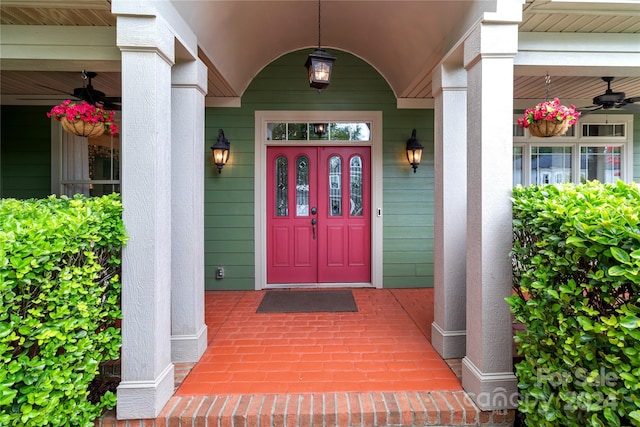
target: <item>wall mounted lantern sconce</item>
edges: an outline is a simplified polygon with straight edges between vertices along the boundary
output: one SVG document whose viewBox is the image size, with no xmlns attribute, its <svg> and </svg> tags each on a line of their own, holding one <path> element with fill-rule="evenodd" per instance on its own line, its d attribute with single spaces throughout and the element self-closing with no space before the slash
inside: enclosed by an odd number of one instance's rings
<svg viewBox="0 0 640 427">
<path fill-rule="evenodd" d="M 314 123 L 313 126 L 313 131 L 316 136 L 321 138 L 327 131 L 328 125 L 327 123 Z"/>
<path fill-rule="evenodd" d="M 410 164 L 413 168 L 413 172 L 416 173 L 416 170 L 421 161 L 422 153 L 424 148 L 418 141 L 416 137 L 416 129 L 413 129 L 411 137 L 406 144 L 407 158 Z"/>
<path fill-rule="evenodd" d="M 225 138 L 224 131 L 221 129 L 219 129 L 218 134 L 218 138 L 215 144 L 211 147 L 212 153 L 212 158 L 214 163 L 217 167 L 219 173 L 221 173 L 223 166 L 227 163 L 229 155 L 230 149 L 230 141 Z"/>
<path fill-rule="evenodd" d="M 325 50 L 321 49 L 321 30 L 320 0 L 318 0 L 318 48 L 311 53 L 307 59 L 305 66 L 307 68 L 310 87 L 318 89 L 319 92 L 329 85 L 333 63 L 336 58 L 327 53 Z"/>
</svg>

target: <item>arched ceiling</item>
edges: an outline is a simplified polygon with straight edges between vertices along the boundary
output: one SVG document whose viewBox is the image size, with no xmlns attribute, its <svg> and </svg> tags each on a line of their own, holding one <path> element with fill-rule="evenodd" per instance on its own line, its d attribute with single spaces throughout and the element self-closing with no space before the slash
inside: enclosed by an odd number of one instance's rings
<svg viewBox="0 0 640 427">
<path fill-rule="evenodd" d="M 478 16 L 478 9 L 489 10 L 496 1 L 436 1 L 396 0 L 392 1 L 322 0 L 320 4 L 320 31 L 322 47 L 347 51 L 363 59 L 379 71 L 399 98 L 412 89 L 414 82 L 434 67 L 467 27 L 466 22 L 470 14 Z M 179 0 L 171 3 L 196 34 L 203 53 L 226 79 L 236 95 L 241 95 L 255 75 L 264 67 L 283 54 L 305 48 L 311 49 L 318 46 L 318 25 L 319 5 L 317 0 L 241 1 L 234 0 L 198 1 Z"/>
</svg>

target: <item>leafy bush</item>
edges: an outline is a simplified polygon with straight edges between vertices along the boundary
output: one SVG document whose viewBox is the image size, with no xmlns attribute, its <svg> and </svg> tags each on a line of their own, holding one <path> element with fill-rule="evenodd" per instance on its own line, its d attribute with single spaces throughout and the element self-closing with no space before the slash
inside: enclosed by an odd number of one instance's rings
<svg viewBox="0 0 640 427">
<path fill-rule="evenodd" d="M 0 342 L 0 425 L 46 426 L 88 426 L 106 408 L 115 406 L 115 394 L 108 392 L 96 403 L 88 401 L 89 385 L 97 374 L 100 362 L 118 359 L 121 337 L 114 323 L 121 315 L 119 302 L 120 290 L 119 275 L 121 249 L 126 239 L 121 217 L 122 205 L 118 195 L 90 199 L 81 196 L 22 201 L 11 199 L 0 200 Z"/>
<path fill-rule="evenodd" d="M 640 192 L 637 184 L 625 184 L 619 181 L 615 186 L 591 182 L 577 186 L 516 187 L 513 193 L 514 237 L 513 252 L 514 294 L 508 300 L 516 320 L 524 324 L 527 329 L 515 335 L 523 360 L 515 366 L 521 392 L 520 411 L 526 414 L 526 421 L 528 426 L 640 426 Z"/>
</svg>

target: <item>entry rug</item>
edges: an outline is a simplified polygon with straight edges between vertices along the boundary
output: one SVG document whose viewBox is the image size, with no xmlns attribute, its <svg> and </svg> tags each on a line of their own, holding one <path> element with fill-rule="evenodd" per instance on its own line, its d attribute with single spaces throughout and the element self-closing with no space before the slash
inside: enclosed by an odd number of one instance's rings
<svg viewBox="0 0 640 427">
<path fill-rule="evenodd" d="M 351 290 L 283 290 L 281 291 L 267 291 L 256 312 L 259 313 L 300 313 L 323 312 L 357 312 L 358 309 Z"/>
</svg>

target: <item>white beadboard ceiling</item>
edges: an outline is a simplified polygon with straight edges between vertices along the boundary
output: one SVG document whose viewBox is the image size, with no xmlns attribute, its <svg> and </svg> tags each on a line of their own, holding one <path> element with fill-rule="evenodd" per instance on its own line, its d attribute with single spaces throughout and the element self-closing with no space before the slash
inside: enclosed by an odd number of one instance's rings
<svg viewBox="0 0 640 427">
<path fill-rule="evenodd" d="M 354 52 L 381 71 L 398 96 L 431 98 L 430 69 L 444 56 L 447 43 L 459 36 L 457 32 L 469 8 L 486 7 L 494 2 L 465 0 L 447 1 L 425 0 L 322 0 L 322 45 Z M 209 97 L 239 97 L 257 72 L 282 53 L 296 49 L 313 47 L 317 42 L 317 2 L 313 0 L 226 0 L 204 1 L 173 0 L 174 5 L 197 33 L 201 51 L 201 57 L 209 67 Z M 519 27 L 521 33 L 640 33 L 640 0 L 589 0 L 578 3 L 574 0 L 527 0 L 523 5 L 523 20 Z M 0 25 L 97 26 L 115 27 L 116 18 L 111 13 L 111 0 L 0 0 Z M 51 65 L 36 63 L 30 67 L 14 67 L 4 60 L 0 65 L 0 103 L 54 103 L 84 83 L 79 70 L 57 69 Z M 607 86 L 594 69 L 587 75 L 551 75 L 550 96 L 590 103 L 592 98 L 604 92 Z M 519 75 L 517 67 L 513 84 L 515 99 L 543 99 L 545 95 L 545 75 Z M 99 64 L 86 64 L 87 70 L 99 72 L 92 84 L 109 96 L 120 96 L 121 73 L 110 69 L 100 69 Z M 617 75 L 611 89 L 629 96 L 640 96 L 640 62 L 636 75 Z"/>
</svg>

